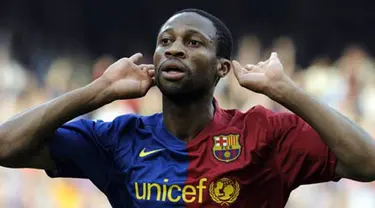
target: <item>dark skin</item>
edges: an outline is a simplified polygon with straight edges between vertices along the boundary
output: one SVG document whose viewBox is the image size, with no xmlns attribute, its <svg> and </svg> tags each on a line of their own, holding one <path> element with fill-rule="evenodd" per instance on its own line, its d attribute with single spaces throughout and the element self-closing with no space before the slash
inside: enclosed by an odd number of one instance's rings
<svg viewBox="0 0 375 208">
<path fill-rule="evenodd" d="M 188 141 L 195 137 L 207 124 L 212 119 L 214 110 L 212 102 L 215 85 L 217 79 L 225 76 L 233 66 L 236 78 L 241 86 L 253 91 L 264 94 L 283 105 L 309 123 L 321 136 L 323 141 L 334 153 L 338 159 L 336 175 L 360 181 L 373 181 L 375 177 L 375 144 L 371 137 L 359 127 L 339 113 L 315 99 L 300 89 L 284 74 L 283 67 L 275 53 L 268 60 L 257 64 L 243 67 L 236 61 L 231 62 L 216 55 L 216 29 L 209 20 L 195 13 L 182 13 L 174 16 L 167 21 L 160 31 L 154 56 L 154 62 L 155 66 L 138 64 L 142 56 L 138 53 L 129 58 L 121 59 L 109 67 L 99 79 L 84 87 L 65 94 L 53 100 L 21 114 L 0 125 L 0 164 L 7 167 L 20 168 L 26 167 L 53 170 L 54 166 L 45 144 L 46 140 L 59 126 L 76 117 L 96 109 L 115 100 L 142 97 L 156 83 L 163 94 L 163 106 L 164 124 L 171 134 L 183 140 Z M 165 64 L 177 64 L 183 67 L 183 73 L 178 80 L 171 80 L 163 72 Z"/>
<path fill-rule="evenodd" d="M 216 29 L 211 21 L 194 13 L 183 13 L 175 16 L 168 20 L 161 29 L 157 39 L 157 44 L 154 56 L 154 62 L 156 70 L 155 80 L 157 85 L 163 94 L 163 110 L 164 124 L 171 134 L 183 140 L 188 141 L 194 138 L 206 125 L 213 117 L 214 109 L 212 103 L 215 84 L 218 77 L 223 77 L 229 72 L 231 65 L 230 61 L 216 56 Z M 171 59 L 176 59 L 186 66 L 185 76 L 177 82 L 164 79 L 161 74 L 160 65 Z"/>
<path fill-rule="evenodd" d="M 186 13 L 175 16 L 167 21 L 160 31 L 154 57 L 155 65 L 139 64 L 142 54 L 135 54 L 129 58 L 122 58 L 108 68 L 101 77 L 84 87 L 65 94 L 49 102 L 14 117 L 0 126 L 0 164 L 5 167 L 18 168 L 32 168 L 50 170 L 55 169 L 54 164 L 50 156 L 48 148 L 45 144 L 46 138 L 50 137 L 57 128 L 73 118 L 89 112 L 116 100 L 143 97 L 152 86 L 156 83 L 163 93 L 163 111 L 165 127 L 174 135 L 186 141 L 190 140 L 201 131 L 208 122 L 212 119 L 214 110 L 212 103 L 214 88 L 216 79 L 224 76 L 229 72 L 231 65 L 230 61 L 216 56 L 216 29 L 209 20 L 193 13 Z M 186 67 L 185 77 L 177 82 L 164 80 L 160 71 L 160 65 L 168 59 L 179 59 Z M 160 41 L 168 35 L 174 38 L 171 45 L 169 41 L 163 43 Z"/>
</svg>

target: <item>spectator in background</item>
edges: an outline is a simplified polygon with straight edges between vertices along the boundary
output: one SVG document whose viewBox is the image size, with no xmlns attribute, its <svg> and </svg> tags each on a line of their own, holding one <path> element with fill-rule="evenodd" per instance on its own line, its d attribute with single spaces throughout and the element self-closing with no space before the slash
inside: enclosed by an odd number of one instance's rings
<svg viewBox="0 0 375 208">
<path fill-rule="evenodd" d="M 362 48 L 358 46 L 351 46 L 344 50 L 341 57 L 337 60 L 331 60 L 327 57 L 316 58 L 305 70 L 299 70 L 296 66 L 295 54 L 296 50 L 292 40 L 284 37 L 275 40 L 269 49 L 263 47 L 259 39 L 255 36 L 246 36 L 240 41 L 237 56 L 241 63 L 257 63 L 266 51 L 274 50 L 278 51 L 281 59 L 295 81 L 307 90 L 351 118 L 359 120 L 363 127 L 375 136 L 375 75 L 373 58 Z M 110 63 L 114 60 L 107 55 L 92 61 L 94 66 L 84 62 L 85 67 L 93 69 L 93 77 L 84 77 L 86 73 L 76 76 L 77 70 L 74 59 L 70 56 L 60 57 L 54 60 L 46 75 L 46 84 L 40 88 L 36 85 L 35 74 L 11 59 L 9 51 L 10 37 L 0 39 L 0 122 L 5 120 L 23 110 L 44 102 L 74 87 L 70 82 L 74 79 L 96 79 Z M 54 207 L 58 208 L 73 207 L 102 208 L 110 207 L 105 197 L 90 183 L 78 180 L 48 180 L 42 172 L 34 171 L 16 171 L 0 168 L 0 208 L 16 208 L 20 207 L 37 208 L 44 208 Z M 309 208 L 308 204 L 313 208 L 358 208 L 374 208 L 375 184 L 367 185 L 344 180 L 335 184 L 323 184 L 301 187 L 293 192 L 286 208 Z M 273 102 L 249 91 L 241 92 L 238 87 L 233 87 L 233 74 L 219 82 L 216 97 L 223 107 L 246 109 L 256 103 L 271 107 Z M 161 110 L 160 90 L 154 88 L 145 98 L 110 104 L 106 109 L 96 113 L 92 118 L 104 118 L 109 121 L 116 115 L 126 112 L 134 112 L 148 115 Z M 63 68 L 68 70 L 60 70 L 55 68 Z M 71 204 L 65 204 L 70 200 Z"/>
</svg>

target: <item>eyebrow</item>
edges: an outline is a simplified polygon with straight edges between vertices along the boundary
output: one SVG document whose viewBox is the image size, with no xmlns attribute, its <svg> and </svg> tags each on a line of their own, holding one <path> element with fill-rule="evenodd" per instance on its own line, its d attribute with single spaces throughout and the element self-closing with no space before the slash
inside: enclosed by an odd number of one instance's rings
<svg viewBox="0 0 375 208">
<path fill-rule="evenodd" d="M 210 41 L 214 40 L 213 39 L 213 37 L 210 37 L 210 36 L 200 32 L 198 30 L 194 29 L 187 29 L 186 32 L 187 33 L 191 35 L 192 34 L 200 35 L 201 36 Z M 159 36 L 164 33 L 174 31 L 172 27 L 169 27 L 164 30 L 160 32 Z"/>
</svg>

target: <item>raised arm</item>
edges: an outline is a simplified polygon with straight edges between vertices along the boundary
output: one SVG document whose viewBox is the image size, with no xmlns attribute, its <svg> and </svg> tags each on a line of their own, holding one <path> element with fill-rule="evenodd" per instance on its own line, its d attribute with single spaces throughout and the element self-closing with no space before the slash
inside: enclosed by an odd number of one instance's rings
<svg viewBox="0 0 375 208">
<path fill-rule="evenodd" d="M 327 105 L 319 101 L 299 88 L 289 85 L 285 85 L 279 87 L 274 93 L 273 99 L 286 107 L 307 122 L 315 131 L 319 133 L 321 139 L 330 149 L 334 153 L 338 160 L 335 171 L 337 176 L 365 182 L 375 181 L 375 142 L 372 137 L 355 123 Z"/>
<path fill-rule="evenodd" d="M 138 53 L 129 58 L 125 58 L 121 59 L 109 67 L 101 77 L 84 87 L 65 94 L 57 98 L 18 115 L 5 122 L 0 125 L 0 165 L 13 168 L 35 168 L 49 170 L 54 170 L 54 164 L 51 159 L 46 141 L 48 138 L 52 138 L 56 130 L 65 123 L 80 115 L 85 114 L 115 100 L 120 99 L 134 98 L 144 96 L 153 83 L 153 65 L 139 65 L 135 64 L 143 57 Z"/>
<path fill-rule="evenodd" d="M 375 180 L 375 142 L 368 133 L 367 133 L 356 124 L 341 114 L 325 104 L 319 101 L 295 85 L 292 80 L 285 75 L 283 71 L 283 67 L 275 53 L 273 53 L 268 61 L 262 62 L 257 65 L 250 65 L 243 67 L 234 61 L 234 72 L 241 85 L 249 89 L 266 95 L 277 102 L 283 105 L 307 122 L 320 136 L 322 140 L 330 149 L 334 154 L 338 161 L 335 172 L 337 176 L 365 182 Z"/>
</svg>

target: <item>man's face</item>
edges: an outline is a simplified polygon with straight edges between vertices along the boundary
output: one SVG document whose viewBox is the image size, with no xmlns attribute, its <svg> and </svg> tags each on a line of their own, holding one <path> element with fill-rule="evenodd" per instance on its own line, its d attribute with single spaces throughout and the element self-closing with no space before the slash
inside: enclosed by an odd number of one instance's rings
<svg viewBox="0 0 375 208">
<path fill-rule="evenodd" d="M 182 13 L 172 16 L 162 27 L 158 36 L 156 48 L 154 55 L 154 63 L 156 71 L 155 80 L 156 78 L 156 84 L 164 95 L 177 97 L 187 95 L 197 95 L 207 93 L 214 85 L 216 78 L 216 67 L 217 65 L 215 40 L 216 36 L 216 29 L 210 20 L 195 13 L 187 12 L 189 13 Z"/>
</svg>

